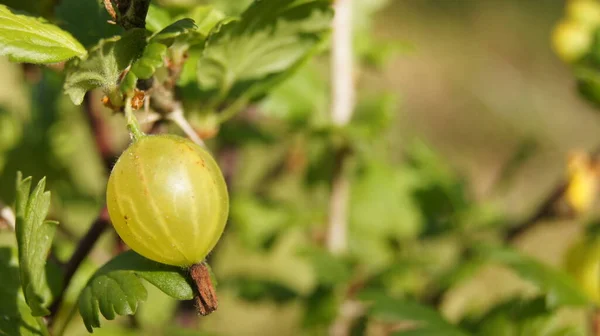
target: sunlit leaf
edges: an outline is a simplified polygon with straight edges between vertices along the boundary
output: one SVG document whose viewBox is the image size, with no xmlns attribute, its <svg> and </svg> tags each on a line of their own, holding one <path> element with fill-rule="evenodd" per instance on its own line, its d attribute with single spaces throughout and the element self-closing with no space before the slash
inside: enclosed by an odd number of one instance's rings
<svg viewBox="0 0 600 336">
<path fill-rule="evenodd" d="M 53 63 L 67 60 L 77 56 L 82 58 L 86 53 L 85 48 L 74 38 L 68 33 L 58 27 L 43 20 L 22 14 L 15 13 L 9 8 L 0 4 L 0 55 L 7 55 L 13 62 L 44 63 Z"/>
<path fill-rule="evenodd" d="M 240 19 L 219 25 L 209 35 L 203 54 L 198 63 L 198 80 L 201 90 L 207 93 L 216 94 L 216 99 L 220 101 L 243 95 L 248 99 L 263 93 L 268 86 L 289 75 L 289 71 L 306 58 L 323 39 L 328 32 L 332 13 L 329 1 L 317 0 L 263 0 L 254 2 L 242 15 Z M 218 102 L 213 98 L 213 103 Z"/>
</svg>

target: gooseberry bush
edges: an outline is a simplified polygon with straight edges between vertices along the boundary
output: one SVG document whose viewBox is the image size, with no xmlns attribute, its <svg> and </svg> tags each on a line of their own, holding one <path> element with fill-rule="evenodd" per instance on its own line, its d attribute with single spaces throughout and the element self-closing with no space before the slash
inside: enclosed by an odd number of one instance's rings
<svg viewBox="0 0 600 336">
<path fill-rule="evenodd" d="M 385 0 L 151 0 L 0 0 L 0 82 L 7 98 L 0 94 L 0 335 L 75 335 L 93 333 L 111 335 L 430 335 L 600 335 L 600 224 L 594 211 L 600 176 L 595 153 L 576 153 L 567 161 L 565 178 L 529 217 L 515 219 L 472 195 L 468 183 L 423 141 L 408 141 L 398 148 L 394 127 L 399 95 L 375 80 L 388 69 L 390 60 L 412 50 L 406 43 L 380 37 L 374 32 L 375 16 L 393 3 Z M 600 2 L 593 0 L 569 0 L 563 19 L 549 35 L 557 55 L 571 67 L 581 96 L 597 106 L 600 101 Z M 561 267 L 552 266 L 516 248 L 514 243 L 542 219 L 575 216 L 587 225 L 564 255 Z M 460 289 L 494 266 L 508 272 L 528 285 L 506 297 L 453 311 L 451 302 L 462 301 Z M 527 147 L 518 150 L 501 175 L 506 177 L 528 159 Z"/>
</svg>

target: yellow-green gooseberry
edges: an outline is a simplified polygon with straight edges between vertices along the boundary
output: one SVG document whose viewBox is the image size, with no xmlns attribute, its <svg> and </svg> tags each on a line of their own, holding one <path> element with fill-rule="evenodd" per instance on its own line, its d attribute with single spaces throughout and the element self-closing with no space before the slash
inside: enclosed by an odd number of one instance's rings
<svg viewBox="0 0 600 336">
<path fill-rule="evenodd" d="M 227 220 L 229 204 L 227 189 L 223 176 L 216 162 L 206 150 L 187 139 L 171 135 L 151 135 L 142 137 L 128 147 L 116 163 L 109 177 L 107 192 L 107 206 L 112 223 L 118 234 L 131 249 L 149 259 L 166 264 L 185 267 L 200 263 L 214 247 L 222 234 Z"/>
</svg>

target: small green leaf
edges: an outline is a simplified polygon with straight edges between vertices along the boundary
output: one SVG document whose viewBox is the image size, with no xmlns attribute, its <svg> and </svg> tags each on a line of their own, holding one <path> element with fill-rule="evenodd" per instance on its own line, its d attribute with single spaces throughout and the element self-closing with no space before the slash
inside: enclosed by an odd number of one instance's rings
<svg viewBox="0 0 600 336">
<path fill-rule="evenodd" d="M 162 43 L 166 45 L 171 45 L 176 38 L 186 34 L 188 34 L 196 30 L 197 27 L 193 19 L 186 18 L 177 21 L 171 24 L 160 31 L 151 37 L 149 41 L 151 43 Z"/>
<path fill-rule="evenodd" d="M 88 331 L 92 332 L 94 327 L 100 327 L 99 313 L 111 321 L 117 315 L 134 315 L 140 301 L 145 301 L 147 297 L 147 291 L 139 278 L 144 279 L 168 295 L 179 300 L 191 300 L 194 296 L 194 291 L 184 269 L 154 262 L 143 257 L 132 251 L 128 251 L 119 255 L 110 261 L 94 274 L 82 292 L 79 299 L 79 310 Z"/>
<path fill-rule="evenodd" d="M 445 320 L 436 310 L 420 303 L 408 300 L 394 299 L 381 292 L 377 292 L 366 296 L 365 294 L 362 298 L 373 302 L 369 310 L 369 316 L 382 321 L 389 322 L 414 322 L 415 326 L 408 330 L 399 332 L 394 335 L 435 335 L 458 336 L 467 336 L 469 334 Z"/>
<path fill-rule="evenodd" d="M 83 100 L 85 93 L 90 90 L 97 88 L 103 88 L 107 93 L 116 88 L 121 74 L 129 65 L 141 55 L 146 44 L 145 40 L 146 32 L 144 29 L 132 29 L 122 36 L 109 39 L 101 40 L 98 45 L 91 49 L 87 58 L 81 60 L 77 59 L 72 61 L 67 65 L 66 76 L 64 87 L 65 92 L 69 95 L 74 104 L 79 105 Z"/>
<path fill-rule="evenodd" d="M 74 38 L 68 33 L 56 26 L 40 19 L 21 14 L 17 14 L 4 5 L 0 5 L 0 55 L 8 55 L 11 61 L 17 62 L 40 63 L 53 63 L 67 60 L 76 56 L 83 57 L 86 53 L 85 48 Z"/>
<path fill-rule="evenodd" d="M 225 15 L 220 11 L 216 9 L 211 6 L 197 6 L 192 9 L 187 15 L 192 19 L 193 19 L 197 27 L 197 32 L 203 36 L 203 37 L 207 37 L 213 28 L 220 22 L 225 19 Z"/>
<path fill-rule="evenodd" d="M 25 300 L 30 307 L 34 316 L 46 316 L 49 312 L 47 306 L 51 298 L 50 290 L 47 282 L 45 265 L 47 257 L 55 232 L 58 223 L 45 220 L 50 204 L 50 192 L 44 192 L 45 184 L 45 178 L 41 179 L 32 193 L 30 194 L 32 181 L 31 177 L 22 180 L 22 175 L 18 172 L 17 179 L 16 214 L 16 232 L 19 254 L 20 278 Z"/>
<path fill-rule="evenodd" d="M 586 296 L 579 288 L 575 282 L 566 274 L 522 254 L 512 249 L 500 247 L 486 246 L 480 246 L 475 249 L 481 254 L 481 256 L 485 259 L 501 263 L 512 269 L 522 277 L 530 281 L 536 285 L 547 294 L 546 297 L 547 304 L 551 307 L 564 305 L 571 306 L 582 306 L 590 303 Z"/>
<path fill-rule="evenodd" d="M 167 46 L 161 43 L 150 42 L 145 48 L 142 56 L 132 65 L 131 70 L 138 78 L 143 79 L 148 79 L 153 76 L 157 68 L 163 66 L 164 62 L 164 58 L 166 54 L 167 50 Z"/>
<path fill-rule="evenodd" d="M 208 38 L 203 54 L 198 63 L 198 80 L 201 90 L 208 95 L 216 94 L 216 99 L 212 100 L 213 105 L 242 96 L 249 100 L 261 94 L 268 88 L 286 77 L 314 51 L 328 33 L 332 14 L 330 1 L 318 0 L 257 0 L 244 12 L 239 20 L 224 22 L 214 28 Z"/>
</svg>

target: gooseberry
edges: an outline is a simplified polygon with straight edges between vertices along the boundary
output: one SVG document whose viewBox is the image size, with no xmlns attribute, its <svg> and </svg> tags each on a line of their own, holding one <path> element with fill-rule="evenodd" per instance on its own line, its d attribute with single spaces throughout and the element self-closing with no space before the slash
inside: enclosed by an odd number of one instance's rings
<svg viewBox="0 0 600 336">
<path fill-rule="evenodd" d="M 202 262 L 218 241 L 224 229 L 227 220 L 229 203 L 226 185 L 222 174 L 216 162 L 206 150 L 187 139 L 171 135 L 151 135 L 142 137 L 128 147 L 116 163 L 109 177 L 107 192 L 107 206 L 111 220 L 118 234 L 129 247 L 144 257 L 161 263 L 178 266 L 191 266 Z"/>
</svg>

